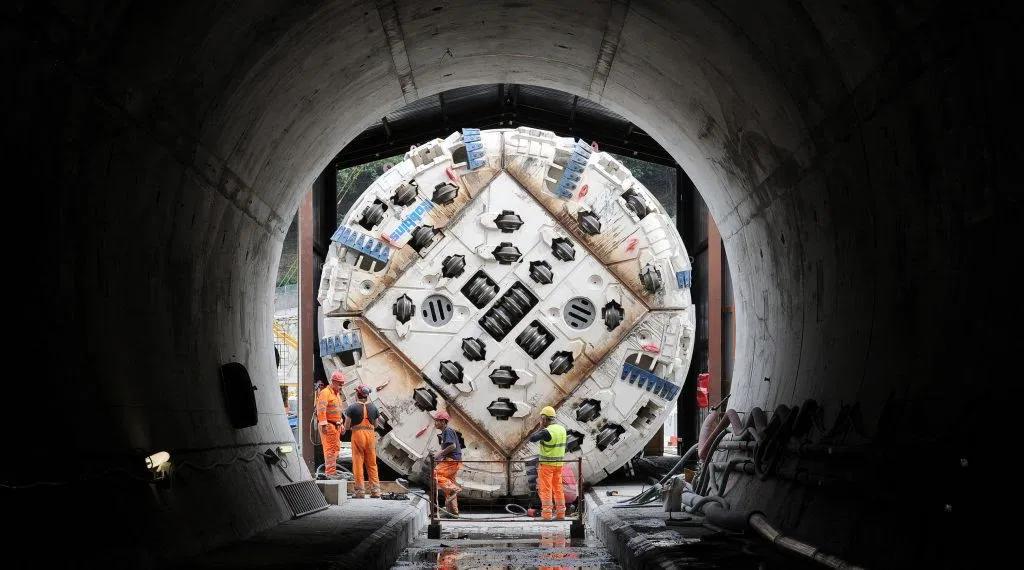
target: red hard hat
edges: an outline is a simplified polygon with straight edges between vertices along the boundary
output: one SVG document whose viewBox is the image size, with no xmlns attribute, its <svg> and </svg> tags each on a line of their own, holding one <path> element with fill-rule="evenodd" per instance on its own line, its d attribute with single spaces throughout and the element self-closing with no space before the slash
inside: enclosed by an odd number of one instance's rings
<svg viewBox="0 0 1024 570">
<path fill-rule="evenodd" d="M 444 420 L 448 421 L 450 420 L 450 416 L 445 412 L 444 411 L 440 411 L 435 414 L 434 417 L 435 420 Z"/>
<path fill-rule="evenodd" d="M 366 396 L 368 396 L 371 392 L 372 391 L 370 387 L 364 384 L 360 384 L 357 388 L 357 393 Z"/>
<path fill-rule="evenodd" d="M 331 382 L 338 382 L 344 384 L 346 378 L 344 374 L 340 371 L 334 371 L 331 376 Z"/>
</svg>

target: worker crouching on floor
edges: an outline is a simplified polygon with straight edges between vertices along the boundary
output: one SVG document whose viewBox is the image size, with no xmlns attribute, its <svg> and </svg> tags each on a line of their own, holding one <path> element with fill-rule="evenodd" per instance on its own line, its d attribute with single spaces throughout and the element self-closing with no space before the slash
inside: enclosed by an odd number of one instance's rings
<svg viewBox="0 0 1024 570">
<path fill-rule="evenodd" d="M 352 431 L 351 442 L 353 472 L 355 481 L 353 498 L 360 499 L 365 498 L 364 473 L 364 466 L 371 486 L 371 497 L 378 498 L 382 495 L 378 472 L 376 453 L 376 439 L 375 426 L 380 413 L 374 404 L 368 402 L 368 398 L 371 391 L 370 387 L 361 383 L 356 389 L 357 402 L 345 409 L 344 429 Z"/>
<path fill-rule="evenodd" d="M 316 411 L 325 461 L 324 466 L 324 474 L 327 479 L 335 480 L 340 479 L 337 473 L 337 460 L 340 452 L 341 438 L 345 432 L 345 428 L 342 423 L 343 415 L 344 400 L 341 394 L 341 389 L 346 379 L 345 375 L 339 371 L 334 371 L 331 376 L 330 385 L 324 388 L 318 393 L 316 401 Z"/>
<path fill-rule="evenodd" d="M 551 520 L 553 510 L 555 520 L 565 520 L 566 506 L 562 480 L 563 464 L 567 435 L 566 429 L 561 425 L 554 423 L 555 411 L 552 406 L 546 406 L 540 411 L 541 428 L 529 437 L 529 441 L 539 442 L 540 448 L 538 463 L 537 485 L 542 508 L 541 513 L 542 519 Z"/>
<path fill-rule="evenodd" d="M 462 448 L 456 431 L 448 425 L 451 417 L 444 411 L 437 413 L 434 417 L 435 428 L 440 430 L 439 439 L 441 449 L 434 457 L 435 461 L 434 476 L 438 488 L 442 490 L 445 498 L 444 507 L 441 516 L 447 518 L 459 518 L 459 510 L 457 496 L 462 487 L 456 483 L 456 476 L 462 465 Z"/>
</svg>

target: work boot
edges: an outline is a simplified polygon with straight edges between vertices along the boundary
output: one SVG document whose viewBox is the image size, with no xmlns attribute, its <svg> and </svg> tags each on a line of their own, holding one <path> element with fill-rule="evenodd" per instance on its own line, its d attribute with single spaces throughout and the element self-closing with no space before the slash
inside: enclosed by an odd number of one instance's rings
<svg viewBox="0 0 1024 570">
<path fill-rule="evenodd" d="M 354 491 L 353 498 L 357 499 L 361 499 L 365 498 L 365 492 L 364 487 L 360 486 L 355 486 Z"/>
<path fill-rule="evenodd" d="M 381 496 L 381 490 L 378 486 L 374 486 L 371 491 L 371 495 L 369 495 L 373 498 L 380 498 Z"/>
<path fill-rule="evenodd" d="M 439 518 L 450 519 L 459 519 L 460 517 L 459 512 L 450 512 L 446 510 L 439 510 L 439 515 L 438 513 Z"/>
</svg>

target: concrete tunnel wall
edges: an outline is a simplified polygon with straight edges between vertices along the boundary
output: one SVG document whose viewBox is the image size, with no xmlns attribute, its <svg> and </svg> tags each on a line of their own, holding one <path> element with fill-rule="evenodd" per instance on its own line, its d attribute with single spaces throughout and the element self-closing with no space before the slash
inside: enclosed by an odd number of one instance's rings
<svg viewBox="0 0 1024 570">
<path fill-rule="evenodd" d="M 265 0 L 233 3 L 25 2 L 7 9 L 6 34 L 14 62 L 11 158 L 37 170 L 57 196 L 56 244 L 41 256 L 58 259 L 56 330 L 70 340 L 58 361 L 74 383 L 74 430 L 47 423 L 43 435 L 75 457 L 74 474 L 55 475 L 49 452 L 4 468 L 20 483 L 74 479 L 73 485 L 27 486 L 25 520 L 53 506 L 92 543 L 69 555 L 156 564 L 241 539 L 291 517 L 274 486 L 288 481 L 254 455 L 290 438 L 273 371 L 272 298 L 282 239 L 304 193 L 336 152 L 382 115 L 428 94 L 472 84 L 510 82 L 555 88 L 595 100 L 632 120 L 668 149 L 691 177 L 721 229 L 736 290 L 736 362 L 729 407 L 743 413 L 817 399 L 830 426 L 842 405 L 859 403 L 867 431 L 874 433 L 887 397 L 907 399 L 898 423 L 899 442 L 964 440 L 966 411 L 954 394 L 968 364 L 985 367 L 993 353 L 974 338 L 997 322 L 995 315 L 967 315 L 966 304 L 986 293 L 973 274 L 995 258 L 988 242 L 1008 214 L 997 205 L 1008 182 L 1000 167 L 1011 151 L 992 140 L 1002 126 L 996 96 L 1008 77 L 999 42 L 1007 21 L 997 9 L 936 7 L 921 3 L 622 1 L 587 2 L 301 2 Z M 928 554 L 934 519 L 907 533 L 906 518 L 871 510 L 864 501 L 812 495 L 749 480 L 736 493 L 738 504 L 762 508 L 783 531 L 864 564 Z M 245 363 L 258 387 L 259 425 L 235 431 L 224 412 L 218 368 L 230 360 Z M 171 449 L 177 472 L 169 490 L 100 475 L 132 454 Z M 907 484 L 941 474 L 879 470 Z M 287 470 L 296 481 L 309 475 L 296 459 Z M 112 516 L 103 526 L 92 523 L 100 511 Z M 930 510 L 940 497 L 921 498 Z M 964 452 L 946 446 L 941 457 Z"/>
</svg>

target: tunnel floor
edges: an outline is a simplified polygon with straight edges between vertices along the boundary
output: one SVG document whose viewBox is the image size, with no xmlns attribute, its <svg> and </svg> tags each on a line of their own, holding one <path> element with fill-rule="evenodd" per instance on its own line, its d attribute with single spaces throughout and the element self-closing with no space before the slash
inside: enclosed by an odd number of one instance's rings
<svg viewBox="0 0 1024 570">
<path fill-rule="evenodd" d="M 510 523 L 474 522 L 472 517 L 504 517 L 501 512 L 464 514 L 460 522 L 444 521 L 441 539 L 429 539 L 425 528 L 398 557 L 391 570 L 459 569 L 526 570 L 560 568 L 583 568 L 591 570 L 624 570 L 632 568 L 655 567 L 660 561 L 672 563 L 670 567 L 732 570 L 809 569 L 818 567 L 771 552 L 752 540 L 738 536 L 724 536 L 695 527 L 671 527 L 675 532 L 667 532 L 663 522 L 668 515 L 656 507 L 647 509 L 630 509 L 633 513 L 624 513 L 624 522 L 647 540 L 619 545 L 632 550 L 631 561 L 619 561 L 590 527 L 584 539 L 570 539 L 569 523 L 539 523 L 528 519 Z"/>
<path fill-rule="evenodd" d="M 557 568 L 584 568 L 592 570 L 626 570 L 657 567 L 680 568 L 786 570 L 809 570 L 820 566 L 785 555 L 755 537 L 727 532 L 679 519 L 678 513 L 670 517 L 659 500 L 647 505 L 623 508 L 614 507 L 647 488 L 640 483 L 618 480 L 595 486 L 586 495 L 585 538 L 570 539 L 570 521 L 543 522 L 535 518 L 512 515 L 497 507 L 463 507 L 460 520 L 441 520 L 442 531 L 439 539 L 430 539 L 425 525 L 398 557 L 391 570 L 448 569 L 527 570 Z M 609 529 L 629 527 L 633 538 L 609 537 Z M 606 515 L 588 516 L 590 510 L 614 511 L 615 520 Z M 616 544 L 605 544 L 612 539 Z"/>
<path fill-rule="evenodd" d="M 642 568 L 705 568 L 709 569 L 810 570 L 822 567 L 784 554 L 756 537 L 731 533 L 680 520 L 680 513 L 666 514 L 660 501 L 644 506 L 616 507 L 647 488 L 641 483 L 607 480 L 585 492 L 584 538 L 570 539 L 570 520 L 543 522 L 527 516 L 513 516 L 498 506 L 463 506 L 461 520 L 442 520 L 440 539 L 429 539 L 427 501 L 404 500 L 350 499 L 319 512 L 288 521 L 252 537 L 167 567 L 175 570 L 260 568 L 267 570 L 306 568 L 371 570 L 383 568 L 396 570 L 431 569 L 506 569 L 585 568 L 593 570 L 632 570 Z M 503 522 L 479 520 L 505 518 Z"/>
<path fill-rule="evenodd" d="M 393 567 L 397 570 L 428 569 L 459 569 L 482 568 L 495 569 L 578 568 L 582 567 L 598 570 L 621 570 L 621 567 L 596 536 L 589 535 L 584 539 L 570 539 L 568 523 L 552 524 L 512 523 L 502 527 L 491 523 L 464 521 L 447 525 L 440 539 L 428 539 L 425 530 L 401 554 Z"/>
</svg>

